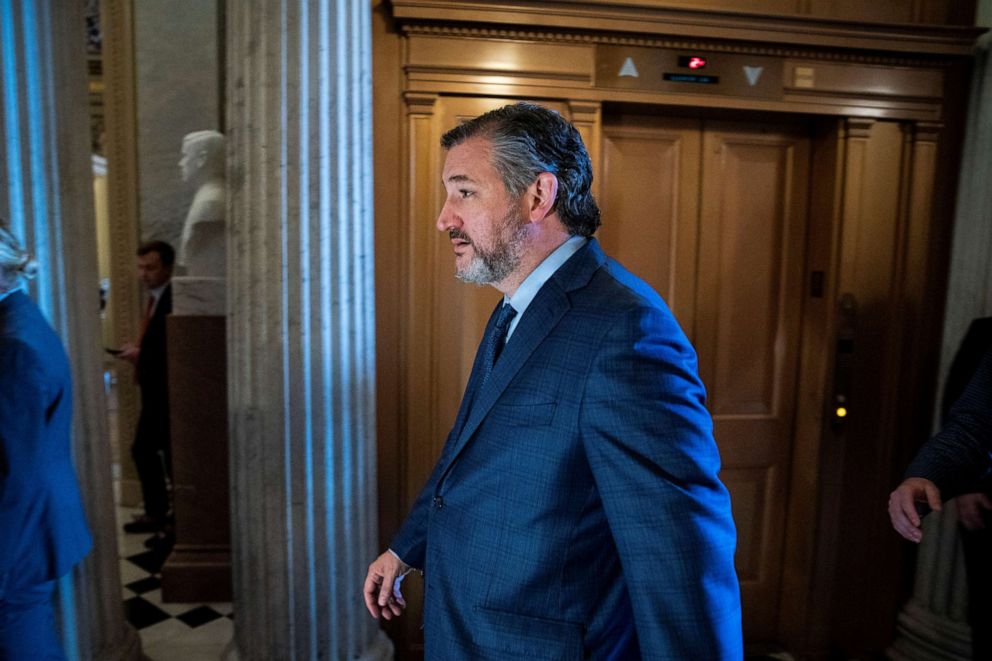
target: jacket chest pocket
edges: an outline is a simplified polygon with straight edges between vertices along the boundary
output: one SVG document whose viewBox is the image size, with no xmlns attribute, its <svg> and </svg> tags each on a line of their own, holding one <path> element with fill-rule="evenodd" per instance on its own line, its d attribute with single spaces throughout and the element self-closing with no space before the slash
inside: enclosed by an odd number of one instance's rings
<svg viewBox="0 0 992 661">
<path fill-rule="evenodd" d="M 497 422 L 501 425 L 519 427 L 531 427 L 546 426 L 552 423 L 557 406 L 557 402 L 547 402 L 534 404 L 505 404 L 497 403 L 489 412 L 487 419 Z"/>
</svg>

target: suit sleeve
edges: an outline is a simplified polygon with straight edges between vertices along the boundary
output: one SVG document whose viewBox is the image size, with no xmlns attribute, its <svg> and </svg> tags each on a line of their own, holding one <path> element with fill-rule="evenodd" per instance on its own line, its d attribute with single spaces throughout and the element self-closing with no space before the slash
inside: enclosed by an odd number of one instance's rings
<svg viewBox="0 0 992 661">
<path fill-rule="evenodd" d="M 33 493 L 38 487 L 46 456 L 42 441 L 43 437 L 47 394 L 42 373 L 37 355 L 21 342 L 0 342 L 0 574 L 5 569 L 12 552 L 8 545 L 13 543 L 16 537 L 14 531 L 21 531 L 29 513 L 28 508 L 34 505 Z"/>
<path fill-rule="evenodd" d="M 977 370 L 960 397 L 950 411 L 947 424 L 931 439 L 924 445 L 906 472 L 906 477 L 923 477 L 935 483 L 941 491 L 942 498 L 948 499 L 956 495 L 977 489 L 980 480 L 988 476 L 992 463 L 992 348 L 988 348 Z"/>
<path fill-rule="evenodd" d="M 739 589 L 733 563 L 736 539 L 728 492 L 718 478 L 719 456 L 712 434 L 712 423 L 704 404 L 704 390 L 696 371 L 696 355 L 669 311 L 663 308 L 641 307 L 617 319 L 601 341 L 592 364 L 583 399 L 581 426 L 584 445 L 619 555 L 634 614 L 636 628 L 643 658 L 654 658 L 663 649 L 670 659 L 737 659 L 743 656 Z"/>
<path fill-rule="evenodd" d="M 390 549 L 404 562 L 409 566 L 422 571 L 425 570 L 427 528 L 436 484 L 446 465 L 443 457 L 437 461 L 428 480 L 420 492 L 410 512 L 389 545 Z"/>
</svg>

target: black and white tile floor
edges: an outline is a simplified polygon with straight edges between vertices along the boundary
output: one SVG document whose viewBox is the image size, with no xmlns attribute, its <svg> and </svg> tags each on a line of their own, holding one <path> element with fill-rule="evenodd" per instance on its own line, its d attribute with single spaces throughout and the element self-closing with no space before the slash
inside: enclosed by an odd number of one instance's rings
<svg viewBox="0 0 992 661">
<path fill-rule="evenodd" d="M 160 571 L 166 555 L 160 551 L 148 550 L 142 545 L 149 536 L 144 534 L 123 534 L 120 526 L 139 510 L 119 507 L 117 511 L 118 525 L 118 544 L 125 617 L 139 631 L 144 656 L 151 661 L 215 661 L 221 658 L 233 634 L 232 608 L 230 603 L 162 603 Z"/>
</svg>

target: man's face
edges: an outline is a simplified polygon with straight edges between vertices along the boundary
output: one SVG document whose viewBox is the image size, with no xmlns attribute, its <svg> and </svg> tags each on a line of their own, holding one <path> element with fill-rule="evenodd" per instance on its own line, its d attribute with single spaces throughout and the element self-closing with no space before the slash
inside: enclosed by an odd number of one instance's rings
<svg viewBox="0 0 992 661">
<path fill-rule="evenodd" d="M 448 233 L 456 258 L 456 276 L 463 281 L 478 284 L 497 285 L 513 273 L 519 265 L 527 232 L 526 219 L 520 198 L 512 198 L 489 158 L 490 140 L 483 138 L 472 138 L 454 147 L 448 152 L 443 171 L 443 183 L 447 194 L 445 203 L 436 223 L 437 229 Z"/>
<path fill-rule="evenodd" d="M 137 259 L 138 272 L 139 278 L 143 285 L 149 289 L 154 289 L 167 283 L 171 277 L 172 271 L 172 267 L 165 267 L 162 263 L 160 254 L 156 251 L 152 251 L 144 255 L 139 255 Z"/>
</svg>

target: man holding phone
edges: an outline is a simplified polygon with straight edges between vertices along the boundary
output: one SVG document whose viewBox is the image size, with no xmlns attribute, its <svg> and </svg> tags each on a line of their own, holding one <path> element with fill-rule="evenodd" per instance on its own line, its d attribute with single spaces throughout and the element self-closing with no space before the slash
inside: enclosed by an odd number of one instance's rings
<svg viewBox="0 0 992 661">
<path fill-rule="evenodd" d="M 172 311 L 171 282 L 175 253 L 171 245 L 162 241 L 152 241 L 142 245 L 137 252 L 137 265 L 139 278 L 147 290 L 140 335 L 136 343 L 124 345 L 118 357 L 135 365 L 136 378 L 141 390 L 141 410 L 132 449 L 132 454 L 141 484 L 144 502 L 144 514 L 123 526 L 126 533 L 162 533 L 167 544 L 168 534 L 169 499 L 167 483 L 171 475 L 171 459 L 166 342 L 165 328 L 167 315 Z"/>
</svg>

